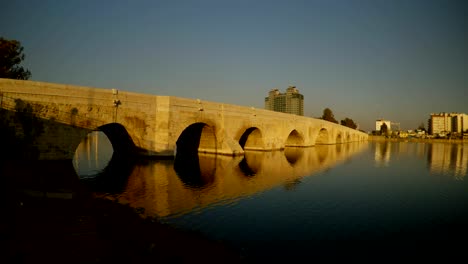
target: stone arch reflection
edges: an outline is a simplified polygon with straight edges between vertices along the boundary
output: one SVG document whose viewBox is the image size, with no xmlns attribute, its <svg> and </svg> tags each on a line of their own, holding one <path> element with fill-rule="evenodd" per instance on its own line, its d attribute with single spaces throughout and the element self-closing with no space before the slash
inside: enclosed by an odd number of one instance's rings
<svg viewBox="0 0 468 264">
<path fill-rule="evenodd" d="M 343 148 L 343 144 L 337 144 L 336 146 L 335 144 L 337 154 L 340 154 L 341 152 L 344 147 Z"/>
<path fill-rule="evenodd" d="M 330 150 L 329 146 L 322 146 L 318 145 L 320 146 L 315 146 L 316 153 L 319 164 L 322 164 L 326 162 L 328 156 L 329 148 Z"/>
<path fill-rule="evenodd" d="M 251 168 L 250 167 L 245 157 L 244 157 L 239 164 L 239 167 L 243 174 L 244 175 L 248 177 L 252 177 L 256 175 L 257 172 L 255 171 Z"/>
<path fill-rule="evenodd" d="M 102 172 L 101 172 L 93 178 L 89 178 L 85 180 L 88 185 L 92 186 L 93 191 L 108 193 L 114 194 L 123 192 L 125 190 L 129 177 L 132 173 L 138 161 L 131 157 L 119 155 L 114 153 L 109 163 Z"/>
<path fill-rule="evenodd" d="M 174 170 L 179 178 L 185 186 L 192 188 L 204 188 L 210 186 L 215 181 L 216 167 L 216 155 L 206 154 L 201 154 L 192 156 L 176 155 L 173 166 Z"/>
<path fill-rule="evenodd" d="M 301 158 L 303 156 L 304 150 L 305 149 L 300 148 L 296 148 L 286 147 L 284 150 L 284 154 L 286 158 L 286 159 L 292 166 L 296 164 Z"/>
<path fill-rule="evenodd" d="M 303 178 L 312 176 L 330 169 L 339 164 L 346 161 L 369 145 L 356 143 L 347 151 L 337 152 L 335 146 L 326 145 L 307 148 L 292 148 L 297 151 L 294 165 L 287 159 L 284 151 L 245 151 L 245 157 L 203 154 L 198 155 L 196 160 L 191 159 L 189 164 L 177 160 L 160 160 L 150 161 L 144 166 L 137 165 L 138 169 L 134 169 L 125 191 L 118 198 L 127 201 L 130 206 L 136 208 L 141 207 L 145 208 L 145 214 L 149 216 L 168 216 L 181 213 L 215 204 L 232 203 L 242 198 L 277 187 L 284 187 L 292 191 L 299 186 Z"/>
<path fill-rule="evenodd" d="M 251 177 L 255 176 L 256 175 L 262 170 L 263 158 L 265 152 L 246 151 L 243 158 L 239 164 L 238 166 L 244 176 Z"/>
</svg>

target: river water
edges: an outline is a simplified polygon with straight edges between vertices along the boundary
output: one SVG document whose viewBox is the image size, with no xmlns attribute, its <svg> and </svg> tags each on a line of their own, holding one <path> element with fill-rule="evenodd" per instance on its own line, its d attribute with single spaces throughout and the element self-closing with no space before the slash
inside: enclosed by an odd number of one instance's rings
<svg viewBox="0 0 468 264">
<path fill-rule="evenodd" d="M 79 146 L 74 161 L 74 167 L 83 182 L 93 188 L 98 198 L 109 199 L 137 209 L 141 216 L 154 218 L 182 229 L 194 230 L 218 241 L 222 241 L 239 250 L 245 258 L 252 261 L 277 260 L 292 260 L 307 257 L 375 256 L 384 260 L 392 256 L 402 256 L 407 254 L 429 257 L 436 252 L 451 251 L 450 256 L 466 241 L 468 218 L 468 144 L 389 142 L 367 142 L 288 149 L 271 152 L 247 152 L 244 157 L 231 157 L 207 155 L 200 155 L 189 160 L 154 160 L 128 164 L 111 161 L 112 153 L 104 135 L 94 134 Z"/>
</svg>

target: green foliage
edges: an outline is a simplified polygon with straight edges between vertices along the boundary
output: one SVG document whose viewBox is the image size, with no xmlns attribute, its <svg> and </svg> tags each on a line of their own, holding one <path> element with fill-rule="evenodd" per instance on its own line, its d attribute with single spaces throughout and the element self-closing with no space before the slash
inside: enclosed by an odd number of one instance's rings
<svg viewBox="0 0 468 264">
<path fill-rule="evenodd" d="M 356 129 L 357 127 L 357 126 L 353 120 L 349 118 L 345 118 L 344 120 L 341 120 L 341 125 L 352 128 L 352 129 Z"/>
<path fill-rule="evenodd" d="M 335 123 L 339 124 L 338 123 L 338 122 L 334 117 L 334 115 L 331 109 L 327 108 L 325 108 L 323 112 L 323 114 L 321 118 L 324 120 Z"/>
<path fill-rule="evenodd" d="M 0 78 L 5 78 L 25 80 L 29 79 L 31 75 L 31 72 L 21 66 L 19 66 L 26 56 L 23 53 L 23 48 L 20 42 L 16 40 L 7 40 L 0 36 Z"/>
<path fill-rule="evenodd" d="M 382 136 L 383 135 L 388 135 L 388 128 L 386 124 L 387 123 L 383 123 L 381 126 L 380 131 Z"/>
<path fill-rule="evenodd" d="M 423 121 L 418 127 L 417 129 L 419 130 L 426 131 Z"/>
</svg>

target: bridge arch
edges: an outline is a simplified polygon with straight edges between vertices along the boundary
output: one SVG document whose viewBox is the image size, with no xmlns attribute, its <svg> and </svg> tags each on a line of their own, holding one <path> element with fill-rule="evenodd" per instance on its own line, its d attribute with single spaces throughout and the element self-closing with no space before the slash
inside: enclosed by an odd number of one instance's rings
<svg viewBox="0 0 468 264">
<path fill-rule="evenodd" d="M 329 137 L 329 133 L 327 129 L 325 128 L 321 128 L 317 136 L 315 143 L 316 145 L 325 144 L 330 144 Z"/>
<path fill-rule="evenodd" d="M 304 140 L 301 134 L 295 129 L 291 131 L 288 136 L 285 143 L 285 147 L 291 147 L 304 146 Z"/>
<path fill-rule="evenodd" d="M 342 133 L 338 133 L 336 139 L 336 144 L 340 144 L 343 143 L 343 138 L 341 134 Z"/>
<path fill-rule="evenodd" d="M 197 122 L 186 127 L 182 132 L 176 142 L 176 155 L 190 155 L 190 156 L 199 154 L 197 152 L 215 152 L 217 148 L 216 132 L 214 127 L 202 122 Z"/>
<path fill-rule="evenodd" d="M 133 154 L 138 151 L 134 141 L 130 135 L 127 130 L 122 124 L 116 123 L 110 123 L 105 125 L 100 126 L 95 130 L 102 131 L 106 135 L 112 145 L 113 150 L 115 155 L 129 155 Z"/>
<path fill-rule="evenodd" d="M 239 140 L 239 145 L 245 150 L 263 150 L 264 148 L 264 144 L 261 131 L 256 127 L 250 127 L 243 133 Z"/>
</svg>

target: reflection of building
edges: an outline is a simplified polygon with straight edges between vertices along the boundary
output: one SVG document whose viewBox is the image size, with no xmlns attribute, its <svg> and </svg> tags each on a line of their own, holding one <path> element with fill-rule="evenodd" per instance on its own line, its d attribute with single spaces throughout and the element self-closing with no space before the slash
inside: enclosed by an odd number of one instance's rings
<svg viewBox="0 0 468 264">
<path fill-rule="evenodd" d="M 454 172 L 455 176 L 462 176 L 462 177 L 467 174 L 468 166 L 468 153 L 467 148 L 463 148 L 463 146 L 459 145 L 457 145 L 456 151 L 451 153 L 455 156 L 453 158 L 455 165 L 455 170 Z"/>
<path fill-rule="evenodd" d="M 440 134 L 452 132 L 456 132 L 460 133 L 464 132 L 468 130 L 468 115 L 463 113 L 441 113 L 437 114 L 431 114 L 430 117 L 428 126 L 429 128 L 429 133 L 433 135 L 436 134 Z"/>
<path fill-rule="evenodd" d="M 304 96 L 299 93 L 298 89 L 294 86 L 289 86 L 286 91 L 286 93 L 280 93 L 278 89 L 272 89 L 269 93 L 268 97 L 265 97 L 265 109 L 270 110 L 298 115 L 303 116 L 303 104 Z"/>
<path fill-rule="evenodd" d="M 467 148 L 464 148 L 462 144 L 445 144 L 442 143 L 438 144 L 431 144 L 430 150 L 428 153 L 428 161 L 431 173 L 449 174 L 453 174 L 457 177 L 466 175 L 468 168 L 468 152 Z"/>
<path fill-rule="evenodd" d="M 376 165 L 381 166 L 388 166 L 388 165 L 390 161 L 391 152 L 390 154 L 391 148 L 390 142 L 381 142 L 383 143 L 378 143 L 376 144 L 375 153 L 375 159 Z"/>
</svg>

